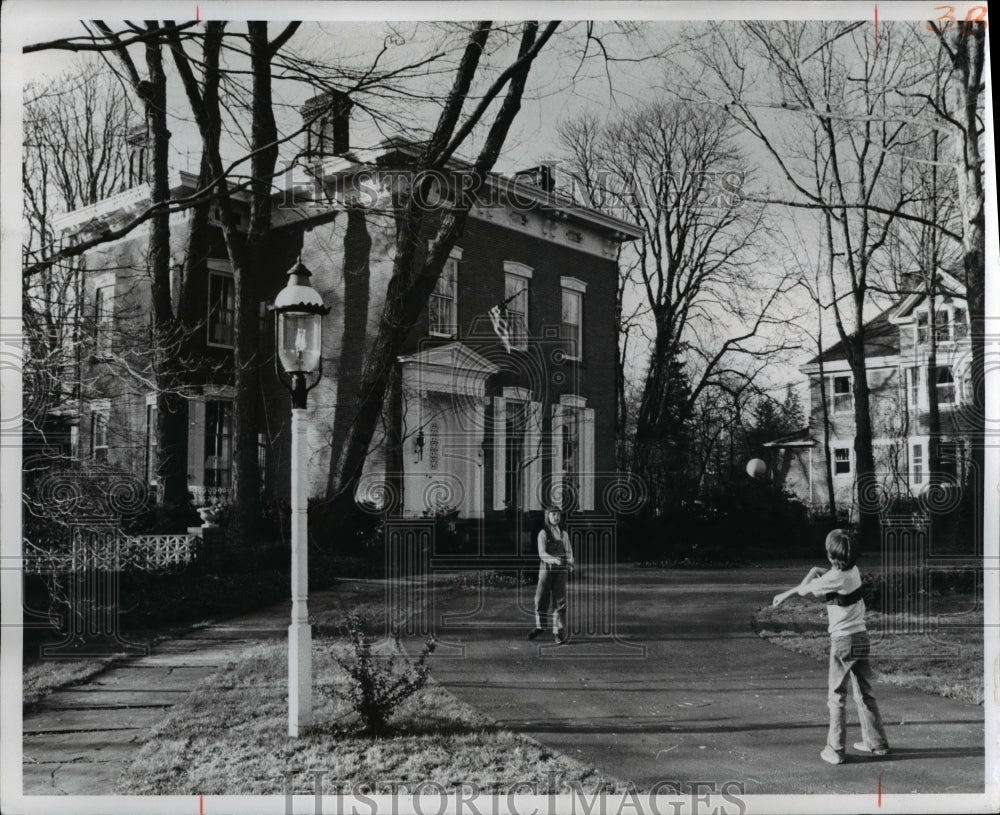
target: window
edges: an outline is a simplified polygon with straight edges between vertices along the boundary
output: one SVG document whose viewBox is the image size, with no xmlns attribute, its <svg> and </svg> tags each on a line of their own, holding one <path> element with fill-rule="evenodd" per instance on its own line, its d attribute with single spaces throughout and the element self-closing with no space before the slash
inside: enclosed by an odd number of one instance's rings
<svg viewBox="0 0 1000 815">
<path fill-rule="evenodd" d="M 929 338 L 929 318 L 928 313 L 924 312 L 917 313 L 916 338 L 917 344 L 924 344 L 928 342 Z"/>
<path fill-rule="evenodd" d="M 234 280 L 231 274 L 212 270 L 209 274 L 208 342 L 209 346 L 233 347 L 235 333 L 235 289 Z"/>
<path fill-rule="evenodd" d="M 913 411 L 917 410 L 924 400 L 921 398 L 920 367 L 911 367 L 907 369 L 908 389 L 908 406 L 909 410 Z"/>
<path fill-rule="evenodd" d="M 505 290 L 504 295 L 508 317 L 508 328 L 512 348 L 523 350 L 527 349 L 528 328 L 529 278 L 508 271 L 505 275 Z"/>
<path fill-rule="evenodd" d="M 963 339 L 968 336 L 969 331 L 967 319 L 967 313 L 965 309 L 956 307 L 953 311 L 952 324 L 952 340 L 958 340 Z"/>
<path fill-rule="evenodd" d="M 942 308 L 935 311 L 935 335 L 937 343 L 950 341 L 950 331 L 949 318 L 950 312 Z"/>
<path fill-rule="evenodd" d="M 91 412 L 91 456 L 94 461 L 100 463 L 107 463 L 109 446 L 108 437 L 109 416 L 107 412 L 96 410 Z"/>
<path fill-rule="evenodd" d="M 146 468 L 147 483 L 155 485 L 157 478 L 157 407 L 154 401 L 148 401 L 146 408 Z"/>
<path fill-rule="evenodd" d="M 75 424 L 70 426 L 69 431 L 69 454 L 71 459 L 77 460 L 79 457 L 79 426 Z"/>
<path fill-rule="evenodd" d="M 838 447 L 834 449 L 834 475 L 849 475 L 851 472 L 851 453 L 850 448 L 844 447 Z"/>
<path fill-rule="evenodd" d="M 94 320 L 95 332 L 95 355 L 99 358 L 106 358 L 111 355 L 114 324 L 113 318 L 114 304 L 114 293 L 115 289 L 113 285 L 105 285 L 97 288 L 95 292 Z"/>
<path fill-rule="evenodd" d="M 936 373 L 936 382 L 938 403 L 941 405 L 956 403 L 956 388 L 951 366 L 938 366 Z"/>
<path fill-rule="evenodd" d="M 205 405 L 204 472 L 204 487 L 231 487 L 232 455 L 232 403 L 228 401 L 206 401 Z"/>
<path fill-rule="evenodd" d="M 913 484 L 918 485 L 923 483 L 924 475 L 924 461 L 923 444 L 912 444 L 911 465 Z"/>
<path fill-rule="evenodd" d="M 429 300 L 428 307 L 429 331 L 432 336 L 453 337 L 457 332 L 457 313 L 456 306 L 457 284 L 457 260 L 449 257 L 444 266 Z"/>
<path fill-rule="evenodd" d="M 935 317 L 934 336 L 937 343 L 946 343 L 958 341 L 968 336 L 967 310 L 963 307 L 952 305 L 950 300 L 946 300 L 944 304 L 935 310 Z M 921 312 L 916 314 L 916 338 L 918 344 L 926 344 L 930 338 L 929 321 L 929 316 L 927 312 Z"/>
<path fill-rule="evenodd" d="M 560 335 L 564 343 L 564 351 L 568 359 L 582 360 L 584 295 L 586 291 L 586 284 L 574 278 L 561 277 L 562 294 Z"/>
<path fill-rule="evenodd" d="M 853 398 L 851 377 L 848 375 L 831 377 L 832 403 L 834 413 L 850 413 L 853 409 Z"/>
</svg>

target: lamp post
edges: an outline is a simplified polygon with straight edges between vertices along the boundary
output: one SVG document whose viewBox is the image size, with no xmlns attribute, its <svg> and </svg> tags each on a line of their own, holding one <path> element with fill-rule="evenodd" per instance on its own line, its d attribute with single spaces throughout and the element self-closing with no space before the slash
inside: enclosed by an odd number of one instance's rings
<svg viewBox="0 0 1000 815">
<path fill-rule="evenodd" d="M 321 345 L 323 316 L 329 313 L 320 296 L 309 284 L 310 272 L 299 259 L 289 272 L 289 281 L 270 308 L 275 314 L 275 338 L 276 360 L 287 375 L 287 382 L 277 370 L 279 379 L 292 394 L 291 438 L 291 585 L 292 605 L 289 635 L 288 667 L 289 736 L 298 738 L 301 729 L 312 724 L 311 630 L 308 621 L 307 498 L 306 410 L 308 392 L 317 385 L 322 375 Z M 308 378 L 314 374 L 316 379 L 308 385 Z"/>
</svg>

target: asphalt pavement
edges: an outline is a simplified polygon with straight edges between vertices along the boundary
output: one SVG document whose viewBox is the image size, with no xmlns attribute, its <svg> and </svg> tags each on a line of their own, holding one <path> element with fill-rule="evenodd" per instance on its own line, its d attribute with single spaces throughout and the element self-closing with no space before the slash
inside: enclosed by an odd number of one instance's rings
<svg viewBox="0 0 1000 815">
<path fill-rule="evenodd" d="M 431 668 L 436 681 L 501 724 L 646 790 L 657 784 L 736 783 L 747 794 L 828 793 L 872 795 L 900 793 L 982 793 L 985 775 L 983 708 L 929 694 L 879 685 L 875 686 L 893 751 L 885 757 L 850 754 L 844 765 L 832 766 L 820 760 L 827 724 L 825 664 L 785 650 L 759 638 L 750 625 L 753 611 L 800 577 L 801 566 L 730 570 L 655 570 L 621 566 L 601 574 L 582 575 L 570 585 L 571 639 L 559 647 L 547 637 L 529 643 L 533 587 L 399 592 L 412 607 L 408 624 L 414 633 L 432 627 L 441 642 Z M 113 794 L 115 781 L 140 746 L 155 735 L 155 725 L 190 688 L 263 639 L 286 636 L 287 603 L 270 609 L 197 629 L 186 636 L 168 640 L 81 685 L 56 692 L 24 719 L 24 793 L 29 794 Z M 382 593 L 379 581 L 345 581 L 335 589 L 311 597 L 310 609 L 349 608 L 353 597 Z M 848 744 L 861 738 L 850 700 Z"/>
</svg>

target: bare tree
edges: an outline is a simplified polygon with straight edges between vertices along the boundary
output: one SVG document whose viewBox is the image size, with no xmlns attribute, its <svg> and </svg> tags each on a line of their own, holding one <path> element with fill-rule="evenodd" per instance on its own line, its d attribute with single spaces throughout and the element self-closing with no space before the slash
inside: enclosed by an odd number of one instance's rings
<svg viewBox="0 0 1000 815">
<path fill-rule="evenodd" d="M 619 324 L 626 330 L 634 323 L 649 323 L 651 351 L 637 417 L 632 466 L 652 484 L 663 483 L 662 473 L 653 472 L 678 454 L 660 449 L 675 442 L 701 393 L 732 378 L 730 365 L 737 356 L 761 352 L 751 344 L 762 326 L 770 321 L 768 313 L 782 286 L 762 287 L 751 269 L 762 256 L 763 206 L 746 201 L 746 186 L 752 183 L 747 160 L 734 141 L 735 128 L 724 114 L 684 103 L 658 103 L 634 109 L 599 125 L 589 116 L 563 126 L 562 134 L 576 182 L 587 194 L 591 205 L 618 211 L 642 225 L 645 235 L 624 253 L 620 293 L 633 281 L 643 295 L 640 309 L 626 319 L 619 304 Z M 723 313 L 727 314 L 727 334 L 714 329 Z M 680 379 L 690 380 L 690 387 L 678 389 Z M 662 510 L 666 495 L 655 500 Z"/>
<path fill-rule="evenodd" d="M 912 30 L 904 26 L 884 27 L 877 44 L 864 24 L 832 22 L 760 24 L 749 22 L 734 26 L 712 25 L 710 43 L 698 50 L 701 61 L 718 83 L 723 107 L 768 153 L 786 184 L 788 194 L 770 199 L 819 214 L 817 232 L 830 258 L 838 259 L 829 281 L 834 320 L 852 372 L 855 431 L 856 481 L 863 539 L 871 546 L 878 538 L 877 496 L 869 392 L 866 374 L 866 324 L 872 289 L 884 284 L 886 244 L 897 218 L 921 219 L 908 211 L 909 191 L 897 183 L 900 159 L 916 137 L 898 104 L 898 89 L 911 87 L 917 79 L 910 43 Z"/>
<path fill-rule="evenodd" d="M 444 171 L 457 150 L 466 143 L 474 129 L 489 122 L 485 139 L 469 171 L 474 188 L 483 189 L 519 109 L 533 61 L 555 32 L 559 22 L 549 22 L 542 30 L 534 20 L 521 25 L 517 54 L 488 85 L 480 98 L 465 112 L 473 82 L 488 69 L 480 63 L 495 26 L 489 21 L 478 22 L 470 31 L 450 89 L 433 131 L 410 168 L 418 181 L 397 202 L 394 264 L 376 334 L 367 354 L 358 389 L 355 417 L 346 432 L 342 449 L 333 451 L 328 491 L 334 518 L 350 509 L 372 436 L 384 404 L 396 357 L 406 337 L 427 302 L 450 252 L 461 235 L 474 199 L 470 195 L 456 195 L 441 211 L 429 212 L 420 203 L 427 200 L 432 177 L 429 171 Z M 485 118 L 492 108 L 492 118 Z"/>
</svg>

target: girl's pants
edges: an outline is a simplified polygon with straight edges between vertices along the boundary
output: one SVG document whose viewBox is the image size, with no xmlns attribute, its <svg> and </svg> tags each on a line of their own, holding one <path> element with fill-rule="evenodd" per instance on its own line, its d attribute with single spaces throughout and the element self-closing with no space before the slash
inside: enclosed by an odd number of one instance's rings
<svg viewBox="0 0 1000 815">
<path fill-rule="evenodd" d="M 540 567 L 538 582 L 535 594 L 535 627 L 539 629 L 545 629 L 545 620 L 550 608 L 552 612 L 552 629 L 555 634 L 564 629 L 567 600 L 568 569 L 561 567 L 552 567 L 542 562 Z"/>
<path fill-rule="evenodd" d="M 866 631 L 844 636 L 832 637 L 829 664 L 829 685 L 828 704 L 830 715 L 828 746 L 842 756 L 845 750 L 846 728 L 845 707 L 848 684 L 852 686 L 864 743 L 873 750 L 888 749 L 887 738 L 877 703 L 871 692 L 871 669 L 869 660 L 870 640 Z"/>
</svg>

